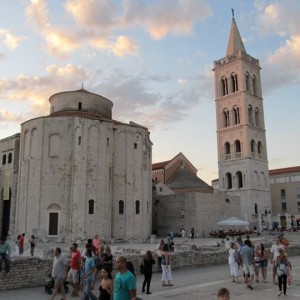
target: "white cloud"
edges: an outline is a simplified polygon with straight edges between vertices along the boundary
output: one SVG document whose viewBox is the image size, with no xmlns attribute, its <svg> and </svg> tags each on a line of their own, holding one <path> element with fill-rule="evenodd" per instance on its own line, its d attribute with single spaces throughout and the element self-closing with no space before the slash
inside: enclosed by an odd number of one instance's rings
<svg viewBox="0 0 300 300">
<path fill-rule="evenodd" d="M 21 42 L 21 41 L 26 39 L 26 37 L 15 35 L 17 34 L 14 34 L 8 30 L 6 29 L 0 29 L 0 39 L 5 46 L 12 50 L 14 50 L 18 47 Z"/>
<path fill-rule="evenodd" d="M 32 0 L 26 9 L 27 18 L 40 34 L 44 36 L 47 47 L 48 53 L 58 56 L 64 56 L 73 51 L 86 47 L 93 47 L 107 51 L 117 56 L 122 57 L 126 55 L 137 55 L 139 47 L 133 39 L 120 33 L 125 30 L 143 30 L 148 33 L 154 39 L 161 39 L 169 34 L 176 35 L 184 35 L 192 33 L 194 24 L 206 18 L 211 14 L 211 10 L 206 0 L 156 0 L 152 2 L 144 2 L 137 0 L 124 0 L 119 3 L 106 0 L 97 1 L 93 0 L 70 0 L 66 1 L 65 8 L 67 13 L 67 17 L 71 16 L 75 23 L 73 27 L 61 27 L 51 24 L 48 13 L 46 0 Z"/>
</svg>

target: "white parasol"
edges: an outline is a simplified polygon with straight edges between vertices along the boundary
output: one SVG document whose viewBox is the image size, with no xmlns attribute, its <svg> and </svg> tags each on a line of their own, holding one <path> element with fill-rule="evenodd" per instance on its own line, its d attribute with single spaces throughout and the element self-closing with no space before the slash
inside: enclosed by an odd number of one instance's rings
<svg viewBox="0 0 300 300">
<path fill-rule="evenodd" d="M 250 225 L 249 222 L 242 220 L 239 219 L 235 217 L 232 217 L 228 218 L 228 219 L 217 222 L 218 225 L 223 226 L 248 226 Z"/>
</svg>

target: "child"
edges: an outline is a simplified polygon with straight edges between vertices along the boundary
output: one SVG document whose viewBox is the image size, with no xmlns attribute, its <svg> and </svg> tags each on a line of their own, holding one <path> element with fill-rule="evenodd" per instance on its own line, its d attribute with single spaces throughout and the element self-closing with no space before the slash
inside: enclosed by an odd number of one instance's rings
<svg viewBox="0 0 300 300">
<path fill-rule="evenodd" d="M 230 300 L 230 294 L 229 290 L 225 288 L 221 288 L 218 292 L 217 296 L 218 298 L 216 299 L 221 300 Z"/>
<path fill-rule="evenodd" d="M 293 278 L 292 277 L 292 267 L 290 261 L 288 261 L 287 274 L 287 287 L 290 287 L 292 283 Z"/>
</svg>

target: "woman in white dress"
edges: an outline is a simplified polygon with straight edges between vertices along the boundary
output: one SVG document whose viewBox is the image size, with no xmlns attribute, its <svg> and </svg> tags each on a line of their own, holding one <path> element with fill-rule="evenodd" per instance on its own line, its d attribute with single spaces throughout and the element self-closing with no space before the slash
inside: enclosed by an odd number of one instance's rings
<svg viewBox="0 0 300 300">
<path fill-rule="evenodd" d="M 238 276 L 238 271 L 239 267 L 238 262 L 239 261 L 237 249 L 237 245 L 234 243 L 232 243 L 229 252 L 228 263 L 230 267 L 230 270 L 232 278 L 232 282 L 234 282 L 239 283 Z"/>
</svg>

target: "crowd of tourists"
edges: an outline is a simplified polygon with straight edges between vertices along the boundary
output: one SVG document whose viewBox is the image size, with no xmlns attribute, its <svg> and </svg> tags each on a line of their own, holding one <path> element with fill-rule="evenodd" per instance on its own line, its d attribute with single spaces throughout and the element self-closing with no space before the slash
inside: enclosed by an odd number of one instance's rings
<svg viewBox="0 0 300 300">
<path fill-rule="evenodd" d="M 107 300 L 112 299 L 117 300 L 138 300 L 137 293 L 137 287 L 135 271 L 132 262 L 128 261 L 124 256 L 113 257 L 110 247 L 102 244 L 98 235 L 92 239 L 88 239 L 84 250 L 80 252 L 75 242 L 70 248 L 70 263 L 68 263 L 60 248 L 56 248 L 54 252 L 55 256 L 53 262 L 48 271 L 52 268 L 52 276 L 55 280 L 53 292 L 50 299 L 53 300 L 60 290 L 63 299 L 66 299 L 66 294 L 64 286 L 64 280 L 66 279 L 72 287 L 71 297 L 78 297 L 82 290 L 84 300 L 92 299 Z M 156 249 L 158 257 L 158 264 L 160 265 L 162 276 L 162 286 L 173 286 L 170 255 L 170 251 L 172 240 L 167 238 L 166 241 L 161 240 Z M 150 250 L 148 250 L 143 257 L 143 261 L 140 265 L 140 271 L 144 276 L 141 293 L 152 294 L 150 288 L 153 270 L 153 265 L 156 263 Z M 116 272 L 113 271 L 115 266 Z"/>
<path fill-rule="evenodd" d="M 268 261 L 270 261 L 272 272 L 272 283 L 279 286 L 278 296 L 286 295 L 287 291 L 287 286 L 291 285 L 292 277 L 292 267 L 290 262 L 287 257 L 286 252 L 288 248 L 288 241 L 281 236 L 277 236 L 271 248 L 269 256 L 265 250 L 264 244 L 260 242 L 256 244 L 252 242 L 249 236 L 246 236 L 246 238 L 243 242 L 239 236 L 234 243 L 233 241 L 229 250 L 228 263 L 230 267 L 230 273 L 232 277 L 232 282 L 237 283 L 241 283 L 240 278 L 242 274 L 247 288 L 253 291 L 253 282 L 259 283 L 260 281 L 267 284 L 267 271 Z"/>
</svg>

